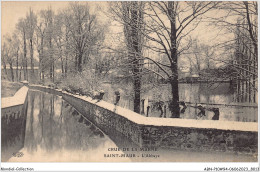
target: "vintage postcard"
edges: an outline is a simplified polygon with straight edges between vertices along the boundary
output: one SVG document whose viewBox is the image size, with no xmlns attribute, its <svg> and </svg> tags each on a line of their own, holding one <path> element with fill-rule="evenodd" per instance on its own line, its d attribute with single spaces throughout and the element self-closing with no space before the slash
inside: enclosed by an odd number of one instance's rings
<svg viewBox="0 0 260 172">
<path fill-rule="evenodd" d="M 2 171 L 36 171 L 42 169 L 9 166 L 13 163 L 44 162 L 64 163 L 94 162 L 119 163 L 125 162 L 129 165 L 136 162 L 175 163 L 185 162 L 202 163 L 212 162 L 217 163 L 247 162 L 252 165 L 215 167 L 205 166 L 199 170 L 210 171 L 259 171 L 258 160 L 258 1 L 83 1 L 1 1 L 1 155 Z M 187 165 L 183 164 L 183 168 L 188 169 Z"/>
</svg>

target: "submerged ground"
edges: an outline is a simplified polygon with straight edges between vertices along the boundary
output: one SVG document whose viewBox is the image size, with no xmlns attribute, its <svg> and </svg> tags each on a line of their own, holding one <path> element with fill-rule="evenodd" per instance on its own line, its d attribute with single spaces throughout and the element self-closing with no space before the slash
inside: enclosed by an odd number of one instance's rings
<svg viewBox="0 0 260 172">
<path fill-rule="evenodd" d="M 124 151 L 117 144 L 95 126 L 86 120 L 82 120 L 80 114 L 69 104 L 60 97 L 50 94 L 37 91 L 29 91 L 28 98 L 28 107 L 26 125 L 26 129 L 24 141 L 24 147 L 18 152 L 22 155 L 21 157 L 13 156 L 6 161 L 11 162 L 127 162 L 131 161 L 138 162 L 219 162 L 257 162 L 257 155 L 249 155 L 236 153 L 222 152 L 215 152 L 214 150 L 211 152 L 191 151 L 187 151 L 167 149 L 162 149 L 143 151 L 136 151 L 136 147 L 132 142 L 124 147 L 129 149 Z M 20 139 L 16 139 L 10 146 L 14 146 Z M 4 153 L 14 154 L 11 152 L 2 151 L 2 158 Z M 10 84 L 6 84 L 9 91 L 12 88 Z M 10 92 L 9 93 L 16 89 L 16 87 Z"/>
</svg>

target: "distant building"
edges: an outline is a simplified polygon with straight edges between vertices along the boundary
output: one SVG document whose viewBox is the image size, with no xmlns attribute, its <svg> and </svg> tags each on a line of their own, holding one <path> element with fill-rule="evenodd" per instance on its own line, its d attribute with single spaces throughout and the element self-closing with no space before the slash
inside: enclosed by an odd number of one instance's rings
<svg viewBox="0 0 260 172">
<path fill-rule="evenodd" d="M 200 78 L 201 77 L 197 74 L 194 74 L 185 78 L 185 81 L 188 83 L 198 82 Z"/>
<path fill-rule="evenodd" d="M 24 77 L 24 69 L 21 69 L 20 65 L 19 67 L 18 65 L 18 70 L 16 66 L 13 66 L 13 73 L 14 81 L 24 80 L 28 80 L 25 78 Z M 29 83 L 32 80 L 34 80 L 38 78 L 37 76 L 38 76 L 39 67 L 35 67 L 34 66 L 33 71 L 29 65 L 27 68 L 28 76 Z M 1 75 L 2 79 L 10 80 L 11 81 L 12 79 L 10 66 L 8 66 L 10 65 L 6 66 L 6 71 L 5 71 L 3 66 L 1 66 Z M 17 76 L 17 70 L 18 72 L 18 79 Z"/>
<path fill-rule="evenodd" d="M 34 67 L 33 69 L 37 71 L 39 70 L 39 67 Z M 6 68 L 8 70 L 10 70 L 10 66 L 7 65 Z M 12 70 L 16 70 L 17 68 L 16 66 L 11 67 L 14 69 Z M 28 65 L 27 70 L 31 70 L 31 67 L 29 66 Z M 19 65 L 18 68 L 18 70 L 21 70 L 21 68 Z M 4 70 L 4 68 L 5 67 L 1 66 L 1 69 Z M 22 68 L 22 70 L 23 70 L 23 69 Z"/>
</svg>

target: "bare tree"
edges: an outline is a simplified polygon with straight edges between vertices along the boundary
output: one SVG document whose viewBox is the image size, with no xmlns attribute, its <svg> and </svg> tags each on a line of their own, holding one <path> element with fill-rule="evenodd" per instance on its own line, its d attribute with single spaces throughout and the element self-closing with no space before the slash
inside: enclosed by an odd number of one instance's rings
<svg viewBox="0 0 260 172">
<path fill-rule="evenodd" d="M 14 72 L 13 68 L 14 64 L 17 59 L 19 48 L 19 43 L 15 37 L 15 34 L 13 37 L 9 36 L 5 36 L 4 44 L 3 49 L 4 47 L 3 55 L 2 53 L 5 69 L 6 67 L 6 61 L 9 64 L 11 76 L 11 81 L 14 82 Z M 6 73 L 7 75 L 7 72 Z"/>
<path fill-rule="evenodd" d="M 141 91 L 142 80 L 143 70 L 143 63 L 145 63 L 141 60 L 143 49 L 143 40 L 144 42 L 143 36 L 141 30 L 143 30 L 144 22 L 144 8 L 145 2 L 114 2 L 110 4 L 110 11 L 112 11 L 112 17 L 121 23 L 123 27 L 124 41 L 125 46 L 122 50 L 122 45 L 119 49 L 121 49 L 121 52 L 118 52 L 118 48 L 116 51 L 122 55 L 128 57 L 120 59 L 121 64 L 119 64 L 123 69 L 127 76 L 129 76 L 133 80 L 134 102 L 134 111 L 140 114 Z M 125 52 L 124 50 L 125 47 Z"/>
<path fill-rule="evenodd" d="M 145 15 L 148 19 L 145 25 L 146 29 L 145 36 L 149 41 L 153 42 L 155 46 L 150 46 L 149 48 L 154 51 L 164 54 L 168 57 L 168 64 L 159 63 L 155 60 L 148 58 L 150 60 L 158 66 L 162 72 L 166 75 L 167 79 L 171 85 L 172 91 L 172 99 L 170 105 L 170 109 L 172 113 L 172 118 L 178 118 L 180 114 L 179 109 L 179 100 L 178 77 L 178 57 L 186 50 L 190 47 L 190 42 L 185 41 L 186 36 L 190 34 L 199 24 L 202 19 L 202 16 L 210 10 L 215 8 L 219 2 L 177 2 L 170 1 L 166 2 L 149 2 L 148 5 L 147 11 Z"/>
<path fill-rule="evenodd" d="M 239 2 L 223 2 L 219 8 L 224 15 L 220 18 L 211 17 L 211 22 L 216 26 L 227 32 L 226 34 L 233 34 L 233 39 L 226 41 L 222 42 L 216 46 L 218 49 L 222 49 L 223 54 L 220 54 L 220 59 L 215 59 L 220 61 L 230 68 L 232 69 L 232 75 L 230 76 L 232 81 L 235 85 L 237 92 L 238 96 L 238 101 L 245 101 L 240 99 L 244 97 L 250 101 L 255 102 L 256 98 L 257 90 L 257 84 L 258 73 L 257 75 L 258 67 L 257 63 L 258 59 L 258 15 L 257 2 L 251 1 L 241 1 Z M 225 57 L 223 60 L 223 55 Z"/>
<path fill-rule="evenodd" d="M 42 10 L 41 13 L 41 17 L 43 18 L 44 22 L 45 23 L 43 23 L 46 30 L 45 31 L 45 36 L 46 46 L 48 50 L 45 54 L 48 58 L 46 59 L 47 61 L 44 66 L 44 68 L 49 68 L 49 73 L 50 79 L 53 83 L 54 81 L 54 63 L 55 61 L 53 55 L 54 49 L 53 44 L 53 40 L 54 34 L 53 36 L 54 29 L 53 31 L 54 21 L 54 11 L 53 11 L 50 6 L 47 10 Z"/>
<path fill-rule="evenodd" d="M 172 88 L 172 99 L 170 104 L 170 108 L 172 113 L 172 117 L 178 118 L 180 114 L 179 110 L 178 75 L 178 58 L 180 55 L 182 53 L 190 47 L 190 42 L 185 44 L 185 40 L 186 36 L 190 34 L 198 25 L 202 19 L 202 15 L 210 10 L 215 8 L 218 2 L 177 2 L 170 1 L 166 2 L 146 2 L 142 14 L 144 19 L 141 23 L 142 27 L 137 27 L 138 30 L 144 38 L 145 42 L 142 42 L 140 45 L 156 53 L 162 54 L 166 55 L 168 59 L 168 63 L 161 63 L 156 59 L 149 57 L 145 56 L 139 52 L 134 52 L 139 54 L 137 60 L 144 64 L 144 60 L 147 60 L 155 64 L 159 68 L 159 72 L 146 68 L 144 68 L 162 77 L 170 83 Z M 125 16 L 120 7 L 119 3 L 114 3 L 113 12 L 117 17 L 121 17 L 121 21 L 117 20 L 123 24 L 131 26 L 131 21 L 126 20 Z M 126 4 L 126 8 L 130 8 L 130 4 Z M 130 44 L 136 45 L 136 43 L 134 44 L 130 42 Z"/>
<path fill-rule="evenodd" d="M 93 49 L 95 49 L 103 38 L 103 29 L 98 23 L 98 22 L 97 18 L 95 14 L 91 14 L 88 4 L 82 4 L 78 2 L 74 3 L 71 3 L 69 7 L 65 12 L 64 14 L 66 29 L 66 38 L 70 43 L 68 48 L 70 47 L 72 52 L 74 53 L 75 61 L 75 67 L 76 71 L 81 72 L 82 72 L 83 68 L 83 64 L 87 62 L 89 57 L 89 55 Z"/>
<path fill-rule="evenodd" d="M 3 43 L 1 49 L 1 62 L 2 62 L 5 74 L 6 78 L 8 74 L 7 75 L 6 62 L 7 64 L 6 59 L 8 57 L 6 57 L 8 53 L 7 44 L 5 43 Z"/>
<path fill-rule="evenodd" d="M 44 68 L 43 64 L 44 60 L 43 57 L 44 59 L 44 43 L 46 31 L 46 26 L 45 28 L 44 22 L 42 18 L 39 19 L 41 20 L 38 20 L 36 27 L 36 40 L 35 42 L 37 49 L 39 61 L 39 77 L 40 81 L 43 81 L 44 83 Z"/>
<path fill-rule="evenodd" d="M 122 6 L 124 21 L 128 21 L 124 23 L 124 32 L 127 44 L 128 54 L 128 60 L 129 60 L 132 67 L 131 66 L 131 71 L 133 75 L 134 97 L 134 111 L 138 113 L 140 113 L 141 90 L 141 77 L 140 73 L 142 69 L 142 62 L 138 59 L 140 59 L 140 54 L 142 54 L 142 35 L 140 30 L 142 29 L 143 21 L 143 12 L 144 2 L 121 2 Z"/>
<path fill-rule="evenodd" d="M 13 33 L 12 38 L 13 42 L 12 40 L 13 44 L 13 51 L 14 51 L 13 53 L 16 58 L 16 80 L 19 81 L 20 79 L 18 69 L 19 71 L 18 67 L 19 69 L 19 60 L 20 50 L 21 42 L 19 38 L 16 33 Z"/>
<path fill-rule="evenodd" d="M 20 33 L 23 40 L 23 57 L 22 62 L 24 73 L 24 79 L 27 80 L 28 80 L 28 76 L 27 63 L 27 53 L 26 38 L 26 23 L 25 19 L 21 18 L 20 18 L 16 26 L 17 29 Z"/>
<path fill-rule="evenodd" d="M 204 61 L 206 64 L 206 69 L 208 69 L 208 70 L 212 68 L 214 68 L 214 62 L 212 61 L 214 56 L 214 48 L 208 45 L 204 44 L 201 45 L 202 54 L 204 57 Z"/>
<path fill-rule="evenodd" d="M 37 21 L 37 17 L 36 16 L 30 7 L 29 11 L 29 15 L 28 13 L 25 20 L 26 24 L 26 26 L 27 38 L 29 42 L 30 51 L 31 67 L 32 72 L 34 75 L 34 55 L 33 57 L 34 52 L 33 45 L 34 33 Z"/>
<path fill-rule="evenodd" d="M 194 71 L 199 75 L 201 79 L 205 79 L 207 80 L 210 78 L 212 78 L 212 80 L 216 79 L 214 75 L 210 75 L 211 69 L 214 70 L 215 68 L 213 59 L 214 53 L 214 47 L 210 46 L 200 42 L 198 39 L 193 39 L 195 40 L 192 40 L 191 46 L 188 52 L 187 52 L 182 56 L 189 60 L 190 66 L 190 74 L 194 74 Z"/>
<path fill-rule="evenodd" d="M 64 63 L 67 63 L 65 62 L 64 61 L 64 52 L 65 38 L 64 26 L 63 16 L 60 14 L 56 15 L 55 14 L 54 21 L 54 38 L 55 46 L 57 47 L 58 57 L 57 59 L 60 59 L 61 65 L 61 69 L 63 76 L 65 72 L 64 67 Z"/>
</svg>

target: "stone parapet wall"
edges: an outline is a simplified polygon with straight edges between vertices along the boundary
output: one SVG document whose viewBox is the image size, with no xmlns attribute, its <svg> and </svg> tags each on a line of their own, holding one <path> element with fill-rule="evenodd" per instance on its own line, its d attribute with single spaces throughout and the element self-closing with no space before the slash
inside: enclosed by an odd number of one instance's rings
<svg viewBox="0 0 260 172">
<path fill-rule="evenodd" d="M 23 105 L 27 98 L 28 88 L 29 87 L 24 86 L 18 90 L 15 94 L 15 95 L 11 97 L 7 97 L 1 98 L 1 109 L 9 108 L 15 106 Z"/>
<path fill-rule="evenodd" d="M 6 119 L 7 123 L 9 120 L 9 118 L 13 118 L 15 119 L 19 118 L 24 115 L 27 108 L 27 103 L 28 87 L 24 86 L 18 90 L 15 94 L 14 96 L 10 97 L 1 98 L 1 117 L 2 119 Z"/>
<path fill-rule="evenodd" d="M 65 100 L 77 109 L 84 116 L 108 135 L 118 139 L 123 138 L 118 143 L 122 142 L 127 138 L 140 147 L 157 147 L 175 149 L 209 151 L 239 152 L 245 154 L 257 154 L 258 146 L 258 123 L 248 122 L 224 121 L 199 120 L 187 119 L 145 117 L 130 110 L 119 107 L 104 101 L 97 102 L 97 100 L 92 100 L 90 97 L 75 95 L 60 90 L 52 91 L 52 92 L 58 95 L 62 95 L 63 99 Z M 42 87 L 43 86 L 34 86 L 33 88 L 41 91 L 50 90 Z M 116 137 L 120 135 L 123 137 Z"/>
<path fill-rule="evenodd" d="M 140 146 L 142 145 L 141 139 L 140 126 L 134 122 L 129 120 L 126 118 L 122 116 L 117 115 L 110 107 L 106 108 L 97 105 L 100 103 L 95 104 L 96 100 L 92 100 L 88 98 L 84 99 L 79 96 L 78 97 L 65 93 L 62 96 L 64 100 L 65 100 L 69 103 L 83 115 L 94 124 L 98 127 L 104 132 L 109 135 L 116 133 L 120 134 L 131 140 L 131 141 Z M 105 102 L 99 102 L 103 104 Z"/>
<path fill-rule="evenodd" d="M 27 98 L 28 92 L 28 87 L 24 86 L 17 91 L 13 97 L 6 97 L 1 99 L 1 145 L 2 153 L 1 158 L 2 156 L 2 161 L 5 161 L 9 159 L 12 155 L 12 153 L 16 153 L 17 152 L 23 147 L 24 143 L 25 134 L 26 122 L 27 114 L 28 102 Z M 8 152 L 10 153 L 5 153 Z"/>
<path fill-rule="evenodd" d="M 199 128 L 177 127 L 153 126 L 142 126 L 141 130 L 143 142 L 142 146 L 149 147 L 161 147 L 175 149 L 189 150 L 212 151 L 237 152 L 249 154 L 257 154 L 258 146 L 258 133 L 250 131 L 227 130 L 209 129 L 207 128 L 203 129 Z"/>
</svg>

